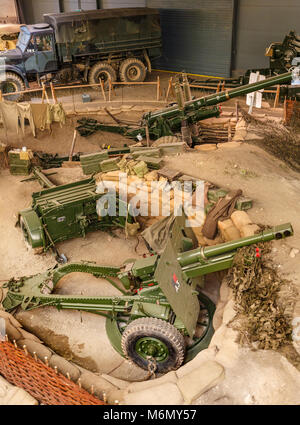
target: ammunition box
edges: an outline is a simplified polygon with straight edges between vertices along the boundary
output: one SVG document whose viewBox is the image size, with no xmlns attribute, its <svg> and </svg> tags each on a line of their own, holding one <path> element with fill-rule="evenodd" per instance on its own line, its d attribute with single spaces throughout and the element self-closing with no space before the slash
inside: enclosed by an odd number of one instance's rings
<svg viewBox="0 0 300 425">
<path fill-rule="evenodd" d="M 146 156 L 140 156 L 136 159 L 139 161 L 142 161 L 146 163 L 147 167 L 150 169 L 160 169 L 163 164 L 164 163 L 162 158 L 158 158 Z"/>
<path fill-rule="evenodd" d="M 108 154 L 107 151 L 102 151 L 97 153 L 82 155 L 80 157 L 80 161 L 82 168 L 84 174 L 86 175 L 100 172 L 101 171 L 100 162 L 103 160 L 108 158 Z"/>
<path fill-rule="evenodd" d="M 149 151 L 151 150 L 154 151 L 158 149 L 154 147 L 150 147 L 136 146 L 130 146 L 130 153 L 134 153 L 133 152 L 146 150 Z"/>
<path fill-rule="evenodd" d="M 23 176 L 28 175 L 31 173 L 31 167 L 30 162 L 27 166 L 25 165 L 19 165 L 11 164 L 9 167 L 10 173 L 13 175 L 19 175 Z"/>
<path fill-rule="evenodd" d="M 9 151 L 8 154 L 9 163 L 10 165 L 14 165 L 25 166 L 26 167 L 30 165 L 30 159 L 32 156 L 32 154 L 30 150 L 26 151 Z"/>
<path fill-rule="evenodd" d="M 111 158 L 113 159 L 107 159 L 100 162 L 100 171 L 105 172 L 119 170 L 119 168 L 117 164 L 119 161 L 119 159 L 115 159 Z"/>
<path fill-rule="evenodd" d="M 133 159 L 137 159 L 140 156 L 148 156 L 160 158 L 161 154 L 159 149 L 151 149 L 143 148 L 145 149 L 137 150 L 131 153 L 131 157 L 132 155 Z"/>
<path fill-rule="evenodd" d="M 226 195 L 229 191 L 225 189 L 210 189 L 212 190 L 208 190 L 208 192 L 207 197 L 209 201 L 216 202 L 222 197 L 225 197 Z"/>
<path fill-rule="evenodd" d="M 253 207 L 253 203 L 252 199 L 244 197 L 239 197 L 236 202 L 235 207 L 237 210 L 247 210 Z"/>
</svg>

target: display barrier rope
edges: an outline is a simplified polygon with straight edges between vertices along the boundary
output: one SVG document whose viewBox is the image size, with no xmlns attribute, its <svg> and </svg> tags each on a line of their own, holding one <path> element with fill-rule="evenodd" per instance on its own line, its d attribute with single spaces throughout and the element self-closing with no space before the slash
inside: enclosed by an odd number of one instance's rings
<svg viewBox="0 0 300 425">
<path fill-rule="evenodd" d="M 26 350 L 24 351 L 5 339 L 5 341 L 0 341 L 0 374 L 10 383 L 18 387 L 22 388 L 41 403 L 47 405 L 105 405 L 106 403 L 97 398 L 63 375 L 45 364 L 38 358 L 33 358 Z"/>
</svg>

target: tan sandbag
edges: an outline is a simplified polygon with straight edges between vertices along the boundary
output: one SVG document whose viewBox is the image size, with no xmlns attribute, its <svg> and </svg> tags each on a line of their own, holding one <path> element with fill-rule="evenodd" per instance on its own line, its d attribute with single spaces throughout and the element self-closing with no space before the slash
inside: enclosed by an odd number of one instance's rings
<svg viewBox="0 0 300 425">
<path fill-rule="evenodd" d="M 14 327 L 9 321 L 10 320 L 5 320 L 5 331 L 10 341 L 16 340 L 17 341 L 23 338 L 21 332 L 19 332 L 18 328 Z"/>
<path fill-rule="evenodd" d="M 22 328 L 19 328 L 19 330 L 21 333 L 23 338 L 29 339 L 38 343 L 42 343 L 42 341 L 33 334 L 29 332 L 28 332 Z"/>
<path fill-rule="evenodd" d="M 156 170 L 154 170 L 150 172 L 145 175 L 144 177 L 146 181 L 154 181 L 158 180 L 158 174 Z"/>
<path fill-rule="evenodd" d="M 244 226 L 250 224 L 252 224 L 252 221 L 249 216 L 245 211 L 234 211 L 231 215 L 231 219 L 236 227 L 237 227 L 240 232 Z"/>
<path fill-rule="evenodd" d="M 8 319 L 14 327 L 21 328 L 22 326 L 17 319 L 15 319 L 13 315 L 3 310 L 0 310 L 0 318 Z"/>
<path fill-rule="evenodd" d="M 258 225 L 254 224 L 250 224 L 243 226 L 241 230 L 241 236 L 243 237 L 247 237 L 255 235 L 260 229 Z"/>
<path fill-rule="evenodd" d="M 238 239 L 242 236 L 241 235 L 239 231 L 231 219 L 229 219 L 222 221 L 218 221 L 218 228 L 221 234 L 221 235 L 225 242 L 234 240 Z"/>
<path fill-rule="evenodd" d="M 68 361 L 62 357 L 58 355 L 54 354 L 51 358 L 49 363 L 52 368 L 56 366 L 59 372 L 66 376 L 69 374 L 71 380 L 73 381 L 77 381 L 81 374 L 80 370 L 73 364 Z"/>
<path fill-rule="evenodd" d="M 35 352 L 38 358 L 42 359 L 43 361 L 46 356 L 49 360 L 50 359 L 53 353 L 52 352 L 49 348 L 42 344 L 37 342 L 30 339 L 24 338 L 26 339 L 20 339 L 17 341 L 17 345 L 22 349 L 25 344 L 27 350 L 32 356 L 34 352 Z"/>
<path fill-rule="evenodd" d="M 94 393 L 97 397 L 102 398 L 104 392 L 107 395 L 113 391 L 118 390 L 116 386 L 109 382 L 105 379 L 101 377 L 96 374 L 89 371 L 86 371 L 82 372 L 79 379 L 81 384 L 83 388 L 89 392 L 93 389 Z M 81 372 L 84 369 L 80 368 Z"/>
</svg>

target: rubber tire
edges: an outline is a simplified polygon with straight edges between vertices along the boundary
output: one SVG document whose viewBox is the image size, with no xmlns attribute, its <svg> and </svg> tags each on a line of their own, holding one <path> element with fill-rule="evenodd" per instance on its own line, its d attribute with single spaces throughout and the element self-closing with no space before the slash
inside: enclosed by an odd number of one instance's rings
<svg viewBox="0 0 300 425">
<path fill-rule="evenodd" d="M 145 80 L 146 76 L 146 68 L 143 62 L 140 60 L 136 58 L 131 58 L 124 60 L 121 64 L 119 70 L 120 80 L 124 82 L 141 82 Z M 130 67 L 131 68 L 135 68 L 137 72 L 137 73 L 136 77 L 132 78 L 129 74 Z"/>
<path fill-rule="evenodd" d="M 24 82 L 22 78 L 16 74 L 11 72 L 7 72 L 5 75 L 5 81 L 1 81 L 0 86 L 2 93 L 6 93 L 3 90 L 3 86 L 5 82 L 10 82 L 14 83 L 17 87 L 16 86 L 16 91 L 23 91 L 25 90 L 25 86 Z M 9 96 L 4 96 L 4 100 L 13 101 L 18 102 L 22 100 L 24 96 L 24 94 L 14 95 L 13 94 Z"/>
<path fill-rule="evenodd" d="M 126 328 L 123 333 L 121 343 L 122 350 L 126 357 L 145 370 L 148 370 L 148 361 L 136 353 L 135 349 L 136 343 L 140 338 L 149 337 L 156 338 L 162 341 L 167 346 L 169 353 L 167 359 L 161 362 L 157 362 L 157 366 L 156 373 L 166 373 L 171 370 L 174 370 L 180 367 L 184 360 L 185 354 L 185 343 L 183 335 L 171 324 L 163 320 L 155 318 L 141 318 L 132 321 Z"/>
<path fill-rule="evenodd" d="M 157 147 L 163 144 L 175 143 L 179 143 L 182 141 L 181 138 L 180 138 L 176 136 L 165 136 L 161 137 L 152 143 L 151 147 Z"/>
<path fill-rule="evenodd" d="M 117 77 L 116 72 L 112 66 L 106 62 L 97 62 L 91 69 L 89 73 L 89 83 L 92 84 L 98 84 L 99 82 L 99 74 L 103 73 L 107 75 L 107 79 L 104 83 L 104 89 L 108 89 L 109 85 L 108 84 L 108 76 L 110 76 L 112 82 L 116 81 Z M 96 86 L 92 88 L 99 91 L 99 86 Z"/>
</svg>

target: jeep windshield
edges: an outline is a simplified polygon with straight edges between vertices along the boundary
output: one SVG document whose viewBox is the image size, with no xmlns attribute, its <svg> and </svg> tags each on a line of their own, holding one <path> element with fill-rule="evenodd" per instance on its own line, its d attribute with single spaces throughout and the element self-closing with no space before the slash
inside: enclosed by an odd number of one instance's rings
<svg viewBox="0 0 300 425">
<path fill-rule="evenodd" d="M 30 38 L 30 34 L 29 30 L 25 27 L 21 27 L 20 32 L 16 46 L 24 53 L 27 46 L 29 42 Z"/>
</svg>

